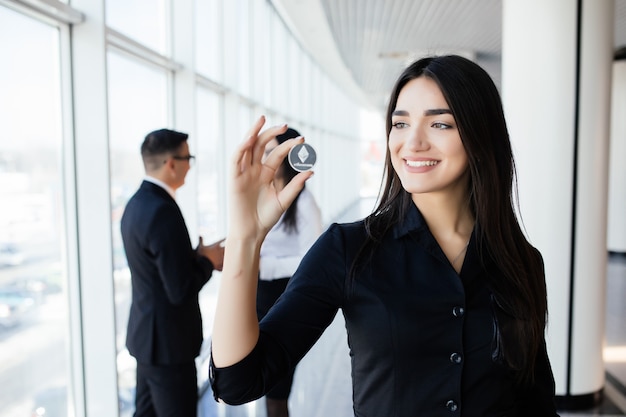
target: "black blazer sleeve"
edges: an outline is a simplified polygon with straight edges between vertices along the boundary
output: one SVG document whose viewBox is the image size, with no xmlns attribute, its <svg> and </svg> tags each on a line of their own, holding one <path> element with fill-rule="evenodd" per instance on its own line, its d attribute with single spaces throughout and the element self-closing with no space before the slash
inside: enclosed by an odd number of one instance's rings
<svg viewBox="0 0 626 417">
<path fill-rule="evenodd" d="M 215 398 L 223 400 L 227 404 L 241 404 L 257 399 L 263 395 L 298 363 L 315 343 L 334 319 L 344 300 L 344 280 L 347 272 L 344 237 L 339 229 L 333 226 L 322 235 L 305 256 L 290 281 L 286 289 L 260 323 L 260 335 L 256 346 L 248 356 L 232 366 L 224 368 L 216 368 L 211 358 L 209 376 Z"/>
</svg>

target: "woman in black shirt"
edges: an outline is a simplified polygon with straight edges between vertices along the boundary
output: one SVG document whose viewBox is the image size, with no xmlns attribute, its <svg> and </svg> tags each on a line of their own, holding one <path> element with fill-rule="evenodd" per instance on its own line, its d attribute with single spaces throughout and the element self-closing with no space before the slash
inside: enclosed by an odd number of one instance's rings
<svg viewBox="0 0 626 417">
<path fill-rule="evenodd" d="M 499 94 L 487 73 L 468 59 L 453 55 L 418 59 L 401 74 L 392 92 L 387 113 L 387 144 L 385 184 L 377 209 L 364 220 L 350 224 L 333 224 L 316 242 L 301 263 L 284 294 L 259 325 L 256 320 L 255 295 L 259 250 L 264 237 L 312 173 L 300 173 L 279 193 L 271 186 L 272 175 L 291 147 L 303 139 L 292 140 L 277 147 L 267 159 L 262 158 L 265 144 L 287 128 L 283 125 L 260 132 L 265 118 L 259 119 L 232 162 L 231 217 L 212 343 L 211 383 L 216 397 L 235 405 L 259 398 L 303 357 L 341 309 L 345 319 L 352 363 L 354 412 L 357 417 L 452 416 L 476 417 L 501 416 L 555 416 L 554 381 L 546 351 L 544 333 L 548 311 L 542 256 L 524 237 L 514 211 L 515 167 Z"/>
</svg>

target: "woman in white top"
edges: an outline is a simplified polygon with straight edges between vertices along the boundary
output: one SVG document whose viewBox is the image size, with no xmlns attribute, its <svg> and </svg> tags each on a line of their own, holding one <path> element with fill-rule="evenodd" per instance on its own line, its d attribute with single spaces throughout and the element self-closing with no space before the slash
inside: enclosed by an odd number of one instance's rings
<svg viewBox="0 0 626 417">
<path fill-rule="evenodd" d="M 321 213 L 313 195 L 304 187 L 291 206 L 287 209 L 278 222 L 270 231 L 264 241 L 260 250 L 260 264 L 257 297 L 257 314 L 260 322 L 278 298 L 284 291 L 291 277 L 296 270 L 302 258 L 322 232 Z M 291 372 L 267 393 L 266 398 L 267 417 L 289 417 L 287 401 L 291 390 L 295 368 Z M 281 190 L 298 172 L 291 167 L 286 158 L 275 173 L 274 184 L 277 190 Z M 279 135 L 266 146 L 266 154 L 275 147 L 289 139 L 301 136 L 296 130 L 290 128 L 283 134 Z"/>
</svg>

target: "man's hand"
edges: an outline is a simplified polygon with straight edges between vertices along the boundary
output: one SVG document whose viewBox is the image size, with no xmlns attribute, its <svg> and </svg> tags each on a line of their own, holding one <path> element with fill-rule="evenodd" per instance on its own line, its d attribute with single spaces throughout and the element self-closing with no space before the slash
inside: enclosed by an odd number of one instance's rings
<svg viewBox="0 0 626 417">
<path fill-rule="evenodd" d="M 221 271 L 223 266 L 224 252 L 224 239 L 220 240 L 208 245 L 204 245 L 202 237 L 200 237 L 198 249 L 197 248 L 198 253 L 206 257 L 210 260 L 213 265 L 215 270 Z"/>
</svg>

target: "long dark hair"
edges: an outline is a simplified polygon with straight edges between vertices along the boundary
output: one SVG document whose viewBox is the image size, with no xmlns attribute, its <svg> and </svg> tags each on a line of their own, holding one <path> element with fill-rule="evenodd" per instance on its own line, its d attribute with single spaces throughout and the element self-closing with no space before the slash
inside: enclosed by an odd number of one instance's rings
<svg viewBox="0 0 626 417">
<path fill-rule="evenodd" d="M 293 202 L 285 212 L 280 223 L 288 233 L 297 233 L 297 219 L 296 217 L 298 200 L 302 191 L 302 189 L 298 194 Z M 298 173 L 297 171 L 293 169 L 289 163 L 286 157 L 282 162 L 277 171 L 277 176 L 283 180 L 285 184 L 291 181 Z M 290 128 L 288 128 L 286 132 L 280 135 L 277 135 L 276 139 L 280 145 L 287 140 L 301 136 L 297 130 Z"/>
<path fill-rule="evenodd" d="M 495 297 L 498 306 L 513 318 L 512 331 L 502 335 L 503 358 L 508 365 L 517 370 L 522 381 L 533 377 L 533 367 L 542 341 L 547 318 L 547 299 L 543 264 L 540 254 L 527 240 L 516 217 L 517 195 L 515 165 L 499 92 L 488 74 L 478 65 L 463 57 L 451 55 L 420 59 L 405 69 L 392 90 L 386 116 L 387 139 L 391 130 L 391 117 L 401 90 L 410 81 L 419 77 L 427 77 L 435 81 L 441 90 L 454 116 L 468 159 L 470 175 L 469 186 L 470 206 L 475 218 L 475 230 L 479 255 L 484 265 L 490 258 L 501 272 L 501 276 L 491 277 L 488 284 Z M 412 202 L 411 196 L 403 187 L 392 165 L 389 149 L 387 147 L 384 182 L 377 207 L 365 220 L 367 239 L 354 264 L 364 263 L 368 254 L 389 230 L 406 216 Z"/>
</svg>

